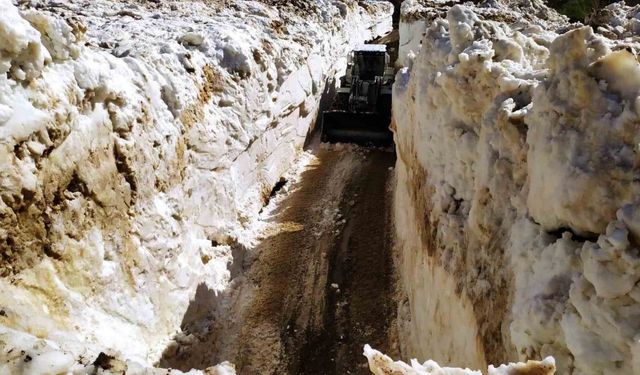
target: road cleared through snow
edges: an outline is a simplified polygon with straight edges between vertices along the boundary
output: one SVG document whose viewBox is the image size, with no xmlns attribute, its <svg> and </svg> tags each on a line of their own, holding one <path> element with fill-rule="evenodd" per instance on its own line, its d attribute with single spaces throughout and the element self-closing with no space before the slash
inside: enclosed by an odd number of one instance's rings
<svg viewBox="0 0 640 375">
<path fill-rule="evenodd" d="M 296 182 L 284 187 L 287 191 L 273 207 L 260 242 L 255 249 L 247 250 L 242 263 L 237 289 L 223 301 L 209 306 L 219 311 L 191 321 L 183 326 L 186 342 L 163 359 L 161 366 L 182 369 L 203 368 L 225 360 L 235 363 L 238 373 L 281 374 L 370 374 L 362 349 L 367 343 L 387 352 L 397 353 L 394 317 L 396 309 L 394 279 L 392 269 L 391 182 L 395 157 L 392 152 L 347 146 L 331 146 L 321 145 Z M 198 293 L 201 299 L 208 294 Z"/>
</svg>

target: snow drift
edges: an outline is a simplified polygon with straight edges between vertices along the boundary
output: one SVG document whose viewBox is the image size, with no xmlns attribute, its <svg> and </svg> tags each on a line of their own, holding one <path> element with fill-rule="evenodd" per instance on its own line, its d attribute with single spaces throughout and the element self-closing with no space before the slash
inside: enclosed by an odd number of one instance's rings
<svg viewBox="0 0 640 375">
<path fill-rule="evenodd" d="M 481 5 L 458 5 L 437 1 L 407 1 L 403 6 L 404 29 L 419 34 L 401 36 L 410 42 L 402 52 L 408 66 L 399 73 L 394 90 L 395 136 L 398 150 L 396 208 L 400 279 L 407 297 L 400 310 L 405 356 L 434 359 L 443 364 L 480 368 L 513 360 L 538 360 L 553 354 L 560 374 L 640 374 L 640 290 L 637 283 L 640 279 L 640 207 L 638 202 L 640 70 L 636 56 L 638 9 L 613 5 L 599 17 L 606 37 L 580 25 L 568 25 L 564 19 L 537 2 L 486 2 Z"/>
<path fill-rule="evenodd" d="M 325 90 L 329 90 L 335 74 L 343 69 L 347 53 L 354 46 L 391 30 L 392 5 L 387 2 L 322 0 L 314 2 L 223 1 L 127 2 L 106 0 L 88 1 L 29 1 L 19 10 L 10 0 L 0 0 L 0 284 L 0 373 L 39 372 L 27 367 L 50 362 L 54 373 L 93 362 L 100 352 L 142 364 L 139 370 L 156 361 L 176 330 L 197 286 L 204 283 L 213 291 L 223 290 L 229 282 L 234 247 L 252 239 L 251 217 L 259 210 L 273 186 L 299 152 L 313 124 Z M 49 361 L 33 359 L 46 354 Z"/>
</svg>

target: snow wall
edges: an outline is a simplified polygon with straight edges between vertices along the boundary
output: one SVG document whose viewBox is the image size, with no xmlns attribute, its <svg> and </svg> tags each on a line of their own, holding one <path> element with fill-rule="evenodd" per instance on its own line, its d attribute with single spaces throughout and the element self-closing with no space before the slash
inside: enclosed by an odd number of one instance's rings
<svg viewBox="0 0 640 375">
<path fill-rule="evenodd" d="M 435 359 L 439 364 L 480 368 L 513 360 L 541 359 L 553 354 L 560 374 L 640 374 L 640 193 L 640 126 L 640 67 L 637 62 L 639 9 L 613 5 L 604 13 L 605 23 L 596 31 L 567 21 L 537 2 L 493 1 L 480 5 L 408 0 L 403 4 L 403 30 L 414 30 L 415 35 L 401 35 L 402 41 L 414 40 L 403 49 L 407 65 L 398 75 L 394 91 L 395 136 L 398 155 L 395 212 L 399 251 L 398 266 L 405 297 L 399 310 L 405 358 Z"/>
<path fill-rule="evenodd" d="M 252 240 L 251 221 L 279 178 L 297 156 L 314 124 L 324 91 L 329 91 L 336 74 L 345 70 L 347 53 L 358 44 L 391 31 L 393 6 L 388 2 L 351 0 L 303 2 L 235 1 L 211 2 L 189 1 L 154 2 L 90 1 L 29 1 L 19 9 L 9 0 L 0 0 L 0 313 L 0 373 L 58 373 L 93 362 L 100 351 L 141 365 L 130 364 L 127 374 L 136 373 L 156 362 L 179 325 L 198 284 L 218 292 L 228 286 L 235 247 Z"/>
</svg>

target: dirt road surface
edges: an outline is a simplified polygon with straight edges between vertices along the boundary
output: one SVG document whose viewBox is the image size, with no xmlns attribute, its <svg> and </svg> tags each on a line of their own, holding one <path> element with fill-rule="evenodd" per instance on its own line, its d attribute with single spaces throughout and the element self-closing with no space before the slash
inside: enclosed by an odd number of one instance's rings
<svg viewBox="0 0 640 375">
<path fill-rule="evenodd" d="M 225 360 L 235 363 L 238 374 L 369 374 L 362 348 L 367 343 L 386 353 L 397 354 L 395 323 L 396 307 L 392 257 L 391 186 L 395 156 L 390 152 L 349 147 L 343 150 L 319 148 L 314 159 L 294 185 L 285 187 L 290 190 L 269 216 L 269 224 L 256 248 L 239 251 L 244 254 L 235 268 L 237 288 L 226 295 L 213 295 L 205 290 L 196 295 L 191 317 L 185 317 L 181 341 L 185 343 L 167 352 L 160 365 L 179 369 L 204 368 Z"/>
</svg>

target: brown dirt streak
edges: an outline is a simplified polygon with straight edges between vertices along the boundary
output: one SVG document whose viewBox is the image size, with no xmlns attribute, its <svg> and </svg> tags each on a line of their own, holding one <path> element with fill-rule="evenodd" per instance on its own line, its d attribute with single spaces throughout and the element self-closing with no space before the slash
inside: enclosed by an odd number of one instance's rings
<svg viewBox="0 0 640 375">
<path fill-rule="evenodd" d="M 392 250 L 393 229 L 390 218 L 392 198 L 385 188 L 392 172 L 387 169 L 395 162 L 392 154 L 372 153 L 349 189 L 359 193 L 349 219 L 352 226 L 350 233 L 345 232 L 342 239 L 345 246 L 337 251 L 346 251 L 345 261 L 332 264 L 333 272 L 346 272 L 338 299 L 347 302 L 346 316 L 337 315 L 331 323 L 341 328 L 345 339 L 335 338 L 340 344 L 337 349 L 336 374 L 352 373 L 369 374 L 368 367 L 363 365 L 362 348 L 367 343 L 391 355 L 400 355 L 394 351 L 393 343 L 388 341 L 397 302 L 393 300 L 394 288 Z"/>
<path fill-rule="evenodd" d="M 489 254 L 489 258 L 496 262 L 505 263 L 504 249 L 500 246 L 502 235 L 498 233 L 491 233 L 489 243 L 470 243 L 469 238 L 464 238 L 466 252 L 459 258 L 461 262 L 454 264 L 448 264 L 442 259 L 445 247 L 440 241 L 438 234 L 438 221 L 431 216 L 432 206 L 431 198 L 435 193 L 434 188 L 427 181 L 428 172 L 421 168 L 415 152 L 410 148 L 406 150 L 401 146 L 400 156 L 408 168 L 409 181 L 408 190 L 413 203 L 415 219 L 419 230 L 423 247 L 427 252 L 429 257 L 434 258 L 447 272 L 451 273 L 458 285 L 456 291 L 459 296 L 464 292 L 472 303 L 479 331 L 479 338 L 488 363 L 498 365 L 509 361 L 509 349 L 503 341 L 502 325 L 508 314 L 510 288 L 507 282 L 504 278 L 497 277 L 488 279 L 492 287 L 488 294 L 477 295 L 471 292 L 474 280 L 468 280 L 465 275 L 473 269 L 484 267 L 483 260 L 475 255 L 484 252 Z"/>
</svg>

